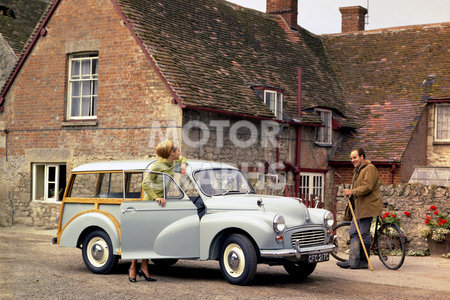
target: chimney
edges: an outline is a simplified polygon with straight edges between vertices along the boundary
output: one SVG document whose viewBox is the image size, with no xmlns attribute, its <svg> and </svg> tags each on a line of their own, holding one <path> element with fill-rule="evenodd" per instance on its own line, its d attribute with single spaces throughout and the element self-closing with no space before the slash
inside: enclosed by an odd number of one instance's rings
<svg viewBox="0 0 450 300">
<path fill-rule="evenodd" d="M 350 7 L 340 7 L 339 9 L 342 15 L 342 30 L 341 28 L 342 33 L 345 33 L 359 31 L 365 31 L 365 16 L 368 12 L 366 8 L 359 6 L 352 6 Z"/>
<path fill-rule="evenodd" d="M 289 26 L 293 27 L 297 26 L 298 4 L 298 0 L 267 0 L 266 5 L 266 12 L 269 14 L 276 14 L 282 16 Z"/>
</svg>

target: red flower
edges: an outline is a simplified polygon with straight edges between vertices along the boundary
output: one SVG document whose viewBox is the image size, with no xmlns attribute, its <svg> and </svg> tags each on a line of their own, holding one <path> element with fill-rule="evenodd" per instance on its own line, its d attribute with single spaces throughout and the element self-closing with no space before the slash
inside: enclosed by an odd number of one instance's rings
<svg viewBox="0 0 450 300">
<path fill-rule="evenodd" d="M 395 218 L 396 216 L 396 214 L 392 214 L 391 216 Z"/>
<path fill-rule="evenodd" d="M 429 223 L 429 219 L 427 219 L 427 221 L 426 219 L 424 223 L 427 224 Z"/>
<path fill-rule="evenodd" d="M 429 220 L 432 218 L 430 216 L 426 215 L 426 220 L 430 221 Z"/>
<path fill-rule="evenodd" d="M 409 217 L 410 216 L 410 212 L 406 211 L 405 210 L 404 215 L 405 215 Z"/>
<path fill-rule="evenodd" d="M 441 221 L 443 224 L 447 223 L 447 220 L 446 219 L 442 219 Z"/>
<path fill-rule="evenodd" d="M 437 207 L 433 205 L 434 206 L 430 206 L 430 210 L 436 210 Z"/>
<path fill-rule="evenodd" d="M 434 214 L 437 215 L 438 215 L 439 211 L 434 211 Z"/>
</svg>

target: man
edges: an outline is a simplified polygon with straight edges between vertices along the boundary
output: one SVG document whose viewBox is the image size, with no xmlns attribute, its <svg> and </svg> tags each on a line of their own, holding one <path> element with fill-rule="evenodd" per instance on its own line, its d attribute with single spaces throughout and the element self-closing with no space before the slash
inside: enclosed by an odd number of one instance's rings
<svg viewBox="0 0 450 300">
<path fill-rule="evenodd" d="M 363 241 L 368 254 L 370 253 L 370 248 L 371 240 L 370 229 L 373 217 L 381 214 L 382 210 L 382 201 L 379 186 L 379 177 L 377 169 L 370 161 L 365 158 L 365 152 L 361 147 L 352 151 L 350 155 L 352 164 L 355 168 L 353 172 L 352 189 L 344 189 L 343 194 L 349 197 L 353 197 L 355 205 L 354 210 Z M 368 269 L 368 262 L 363 249 L 353 219 L 349 228 L 350 241 L 350 251 L 349 260 L 342 262 L 337 262 L 338 266 L 343 268 L 364 269 Z"/>
</svg>

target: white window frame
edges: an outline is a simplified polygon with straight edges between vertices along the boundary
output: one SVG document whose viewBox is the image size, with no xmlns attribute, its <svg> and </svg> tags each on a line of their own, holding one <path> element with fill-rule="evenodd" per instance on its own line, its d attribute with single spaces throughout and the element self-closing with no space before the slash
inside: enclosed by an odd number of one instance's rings
<svg viewBox="0 0 450 300">
<path fill-rule="evenodd" d="M 434 125 L 434 141 L 437 142 L 450 142 L 450 104 L 435 104 L 435 111 L 434 116 L 435 120 Z M 445 137 L 442 137 L 442 135 L 440 135 L 440 130 L 444 133 Z"/>
<path fill-rule="evenodd" d="M 83 54 L 74 54 L 69 56 L 68 69 L 68 82 L 67 105 L 67 119 L 76 120 L 97 119 L 98 89 L 98 76 L 99 60 L 98 53 L 85 53 Z M 77 97 L 79 100 L 79 115 L 75 116 L 72 116 L 72 110 L 73 102 Z M 89 61 L 89 73 L 82 78 L 81 72 L 82 66 L 84 61 Z M 76 79 L 72 74 L 73 63 L 78 60 L 80 71 Z M 89 113 L 84 115 L 82 113 L 82 101 L 87 101 L 86 98 L 90 102 L 89 107 Z M 80 82 L 79 95 L 72 95 L 73 89 L 73 84 Z M 88 82 L 90 82 L 89 86 L 90 92 L 83 95 L 83 84 Z M 92 63 L 95 59 L 96 63 L 96 69 L 97 73 L 93 72 Z"/>
<path fill-rule="evenodd" d="M 63 200 L 59 198 L 59 188 L 60 190 L 59 184 L 60 166 L 65 166 L 65 164 L 47 163 L 32 163 L 32 200 L 34 201 L 57 202 Z M 39 166 L 44 166 L 44 177 L 43 181 L 44 187 L 43 186 L 44 191 L 43 198 L 37 200 L 37 177 L 38 179 L 37 168 Z M 49 168 L 55 167 L 55 181 L 49 181 Z M 54 196 L 49 199 L 49 184 L 55 184 L 54 192 Z"/>
<path fill-rule="evenodd" d="M 280 92 L 273 90 L 264 90 L 264 102 L 272 111 L 275 115 L 276 118 L 281 120 L 283 115 L 283 94 Z M 270 99 L 267 95 L 273 95 L 275 100 L 274 101 L 270 101 Z"/>
<path fill-rule="evenodd" d="M 323 127 L 317 127 L 316 130 L 316 144 L 323 145 L 332 145 L 332 112 L 331 110 L 321 109 L 317 109 L 315 110 L 319 113 L 322 120 L 325 126 Z"/>
<path fill-rule="evenodd" d="M 311 195 L 318 196 L 322 199 L 323 199 L 324 189 L 324 178 L 325 178 L 323 173 L 305 172 L 300 172 L 300 195 Z"/>
</svg>

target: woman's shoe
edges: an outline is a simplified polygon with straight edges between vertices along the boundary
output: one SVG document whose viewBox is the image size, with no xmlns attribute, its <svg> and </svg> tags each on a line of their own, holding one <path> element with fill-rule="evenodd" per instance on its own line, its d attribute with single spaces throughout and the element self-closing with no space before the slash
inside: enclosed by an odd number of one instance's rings
<svg viewBox="0 0 450 300">
<path fill-rule="evenodd" d="M 136 276 L 133 278 L 130 277 L 130 274 L 129 276 L 129 281 L 133 283 L 136 283 Z M 128 271 L 130 272 L 130 268 Z"/>
<path fill-rule="evenodd" d="M 142 277 L 144 277 L 146 281 L 157 281 L 156 279 L 149 277 L 145 276 L 147 275 L 141 270 L 143 269 L 139 269 L 138 272 L 138 274 Z"/>
</svg>

